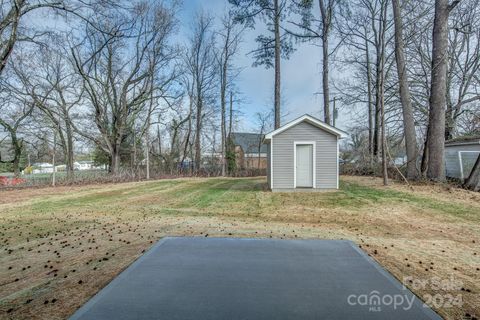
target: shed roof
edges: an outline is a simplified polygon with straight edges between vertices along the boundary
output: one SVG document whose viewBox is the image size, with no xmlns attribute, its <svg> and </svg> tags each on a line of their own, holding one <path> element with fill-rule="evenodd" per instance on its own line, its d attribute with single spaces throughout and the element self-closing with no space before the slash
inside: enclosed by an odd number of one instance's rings
<svg viewBox="0 0 480 320">
<path fill-rule="evenodd" d="M 272 137 L 298 124 L 302 122 L 306 122 L 318 128 L 335 135 L 340 138 L 343 138 L 347 136 L 346 132 L 330 125 L 308 114 L 306 114 L 296 119 L 291 121 L 277 129 L 265 135 L 266 142 L 272 139 Z"/>
<path fill-rule="evenodd" d="M 263 142 L 264 134 L 252 133 L 236 132 L 232 132 L 230 136 L 235 146 L 239 146 L 242 148 L 243 152 L 247 154 L 252 153 L 259 153 L 259 144 L 260 146 L 260 153 L 267 153 L 267 146 Z"/>
<path fill-rule="evenodd" d="M 462 136 L 451 139 L 445 142 L 445 146 L 465 145 L 476 145 L 480 144 L 480 135 L 470 135 L 468 136 Z"/>
</svg>

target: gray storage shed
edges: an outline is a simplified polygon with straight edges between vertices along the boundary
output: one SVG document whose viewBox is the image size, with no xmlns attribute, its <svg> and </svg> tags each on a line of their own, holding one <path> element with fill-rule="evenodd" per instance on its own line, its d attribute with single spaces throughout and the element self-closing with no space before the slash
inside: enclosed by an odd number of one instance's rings
<svg viewBox="0 0 480 320">
<path fill-rule="evenodd" d="M 445 142 L 445 162 L 446 176 L 450 178 L 458 179 L 463 182 L 469 176 L 477 158 L 480 154 L 480 136 L 466 136 L 462 137 L 459 137 Z"/>
<path fill-rule="evenodd" d="M 309 115 L 304 115 L 265 135 L 264 141 L 267 145 L 267 177 L 269 186 L 272 191 L 317 191 L 329 189 L 338 189 L 339 163 L 339 139 L 347 136 L 345 132 L 327 124 Z"/>
</svg>

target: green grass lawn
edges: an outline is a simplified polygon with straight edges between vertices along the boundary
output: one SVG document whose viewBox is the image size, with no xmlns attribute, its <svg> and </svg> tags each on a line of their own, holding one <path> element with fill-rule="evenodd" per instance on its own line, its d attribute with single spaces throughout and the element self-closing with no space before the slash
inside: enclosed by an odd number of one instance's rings
<svg viewBox="0 0 480 320">
<path fill-rule="evenodd" d="M 468 313 L 478 315 L 480 311 L 479 257 L 478 246 L 480 239 L 480 197 L 476 194 L 461 190 L 417 185 L 413 190 L 401 185 L 382 187 L 377 179 L 343 177 L 338 192 L 304 193 L 272 193 L 266 190 L 265 178 L 234 178 L 178 179 L 131 183 L 2 191 L 0 197 L 0 318 L 29 319 L 64 319 L 159 239 L 165 236 L 201 236 L 281 238 L 309 238 L 350 239 L 370 254 L 399 279 L 412 275 L 420 279 L 428 279 L 435 276 L 445 280 L 452 276 L 462 282 L 464 290 L 452 293 L 462 295 L 463 305 L 451 308 L 437 307 L 438 311 L 446 318 L 457 319 Z M 414 291 L 420 296 L 439 293 L 429 288 Z"/>
</svg>

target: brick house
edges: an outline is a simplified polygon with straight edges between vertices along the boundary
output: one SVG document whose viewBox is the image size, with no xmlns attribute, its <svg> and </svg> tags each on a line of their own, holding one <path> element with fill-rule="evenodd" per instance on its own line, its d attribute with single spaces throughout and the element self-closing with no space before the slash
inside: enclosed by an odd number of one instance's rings
<svg viewBox="0 0 480 320">
<path fill-rule="evenodd" d="M 237 168 L 242 169 L 266 169 L 267 165 L 267 151 L 266 146 L 263 142 L 264 135 L 255 133 L 250 133 L 232 132 L 229 137 L 231 142 L 234 147 L 235 155 L 235 160 Z"/>
</svg>

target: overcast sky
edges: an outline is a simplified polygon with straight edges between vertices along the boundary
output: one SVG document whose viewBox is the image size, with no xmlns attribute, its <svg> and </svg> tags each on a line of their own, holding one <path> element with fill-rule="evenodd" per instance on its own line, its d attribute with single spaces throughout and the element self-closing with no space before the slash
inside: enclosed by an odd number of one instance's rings
<svg viewBox="0 0 480 320">
<path fill-rule="evenodd" d="M 321 92 L 321 47 L 308 44 L 295 45 L 297 49 L 288 60 L 282 60 L 281 66 L 282 110 L 282 124 L 306 113 L 322 118 L 323 110 L 322 96 L 314 93 Z M 253 58 L 246 54 L 258 46 L 255 41 L 256 36 L 266 29 L 261 21 L 256 24 L 256 30 L 249 30 L 244 34 L 241 49 L 235 61 L 235 65 L 244 69 L 236 83 L 246 101 L 240 107 L 245 116 L 239 129 L 252 131 L 255 127 L 254 116 L 256 112 L 270 110 L 273 106 L 274 70 L 261 67 L 252 67 Z M 186 37 L 190 31 L 192 18 L 199 9 L 215 15 L 218 19 L 228 7 L 228 0 L 184 0 L 180 18 L 181 24 L 181 32 L 180 37 Z M 347 117 L 340 113 L 336 126 L 344 130 L 348 124 Z"/>
</svg>

